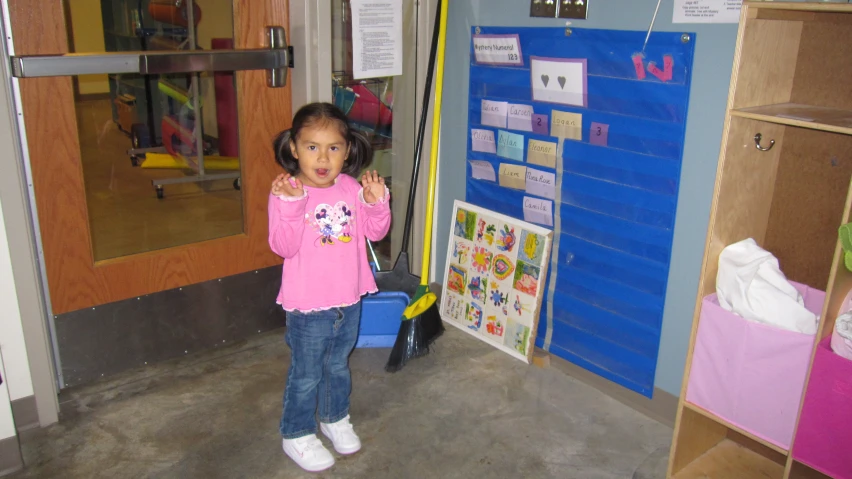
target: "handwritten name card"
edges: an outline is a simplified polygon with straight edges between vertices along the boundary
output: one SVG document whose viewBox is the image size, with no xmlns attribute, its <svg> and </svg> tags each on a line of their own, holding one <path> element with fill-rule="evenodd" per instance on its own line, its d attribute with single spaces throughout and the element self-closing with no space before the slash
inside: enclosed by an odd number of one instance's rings
<svg viewBox="0 0 852 479">
<path fill-rule="evenodd" d="M 577 113 L 572 113 L 553 110 L 552 114 L 551 135 L 555 137 L 567 139 L 582 140 L 582 115 Z"/>
<path fill-rule="evenodd" d="M 511 133 L 506 131 L 500 130 L 498 134 L 498 138 L 497 155 L 506 158 L 521 162 L 524 162 L 524 152 L 523 148 L 524 144 L 524 139 L 523 135 Z"/>
<path fill-rule="evenodd" d="M 553 199 L 555 199 L 555 174 L 549 172 L 528 168 L 526 169 L 526 193 Z"/>
<path fill-rule="evenodd" d="M 533 130 L 532 123 L 533 107 L 529 105 L 509 104 L 508 107 L 508 128 L 511 129 L 532 132 Z"/>
<path fill-rule="evenodd" d="M 525 190 L 526 186 L 526 167 L 524 166 L 501 163 L 499 170 L 499 182 L 500 186 L 506 187 L 519 190 Z"/>
<path fill-rule="evenodd" d="M 471 129 L 472 147 L 473 151 L 488 153 L 496 153 L 496 144 L 493 131 L 480 129 Z"/>
<path fill-rule="evenodd" d="M 489 161 L 479 160 L 470 160 L 469 162 L 471 166 L 472 177 L 475 179 L 480 179 L 494 182 L 496 179 L 496 174 L 493 165 Z"/>
<path fill-rule="evenodd" d="M 557 143 L 530 139 L 529 141 L 527 155 L 527 162 L 533 164 L 554 168 L 556 167 L 556 159 Z"/>
<path fill-rule="evenodd" d="M 524 221 L 540 224 L 553 227 L 553 201 L 524 196 L 523 201 Z"/>
<path fill-rule="evenodd" d="M 485 100 L 482 100 L 481 105 L 481 122 L 483 125 L 492 126 L 499 128 L 507 128 L 507 122 L 508 102 L 501 102 Z"/>
</svg>

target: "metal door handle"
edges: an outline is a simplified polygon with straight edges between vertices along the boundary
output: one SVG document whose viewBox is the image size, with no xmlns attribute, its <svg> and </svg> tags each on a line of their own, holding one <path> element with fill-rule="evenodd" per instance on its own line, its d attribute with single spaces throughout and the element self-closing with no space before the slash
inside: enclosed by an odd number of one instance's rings
<svg viewBox="0 0 852 479">
<path fill-rule="evenodd" d="M 287 69 L 293 66 L 292 49 L 286 43 L 284 27 L 274 26 L 266 28 L 269 47 L 264 49 L 250 49 L 170 52 L 154 51 L 119 53 L 11 56 L 11 72 L 14 77 L 23 78 L 67 76 L 91 74 L 160 74 L 193 73 L 218 71 L 268 70 L 268 86 L 277 88 L 285 86 Z"/>
</svg>

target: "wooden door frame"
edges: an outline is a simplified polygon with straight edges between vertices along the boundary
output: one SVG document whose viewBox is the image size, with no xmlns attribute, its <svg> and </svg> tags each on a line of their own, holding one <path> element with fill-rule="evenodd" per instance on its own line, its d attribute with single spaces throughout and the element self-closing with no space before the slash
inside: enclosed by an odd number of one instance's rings
<svg viewBox="0 0 852 479">
<path fill-rule="evenodd" d="M 290 126 L 292 117 L 290 80 L 285 88 L 274 89 L 266 87 L 266 73 L 261 70 L 236 73 L 242 173 L 244 234 L 98 262 L 94 261 L 81 162 L 72 78 L 66 77 L 20 79 L 19 86 L 29 163 L 31 168 L 52 314 L 60 314 L 280 264 L 281 260 L 269 250 L 267 239 L 267 202 L 269 185 L 279 168 L 274 162 L 271 141 L 276 133 Z M 68 51 L 63 0 L 7 0 L 16 55 L 62 54 Z M 289 26 L 289 0 L 234 0 L 234 48 L 262 48 L 267 47 L 265 25 Z"/>
</svg>

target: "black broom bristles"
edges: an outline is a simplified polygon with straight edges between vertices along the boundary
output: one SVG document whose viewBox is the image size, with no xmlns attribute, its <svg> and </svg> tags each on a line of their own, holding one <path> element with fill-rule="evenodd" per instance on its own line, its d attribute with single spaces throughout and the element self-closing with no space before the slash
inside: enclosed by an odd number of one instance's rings
<svg viewBox="0 0 852 479">
<path fill-rule="evenodd" d="M 428 354 L 432 343 L 445 331 L 440 315 L 437 302 L 421 314 L 411 319 L 403 319 L 396 340 L 385 368 L 386 372 L 396 372 L 402 369 L 409 360 L 418 358 Z"/>
</svg>

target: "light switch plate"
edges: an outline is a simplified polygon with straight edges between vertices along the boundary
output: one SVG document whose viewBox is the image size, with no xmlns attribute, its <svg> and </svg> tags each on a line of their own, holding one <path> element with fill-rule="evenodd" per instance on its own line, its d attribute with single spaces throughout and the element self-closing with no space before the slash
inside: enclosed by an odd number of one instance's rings
<svg viewBox="0 0 852 479">
<path fill-rule="evenodd" d="M 557 3 L 561 0 L 530 0 L 530 17 L 556 18 L 557 8 Z"/>
<path fill-rule="evenodd" d="M 583 20 L 587 19 L 587 8 L 590 0 L 557 0 L 559 3 L 559 18 L 572 19 L 581 19 Z"/>
</svg>

